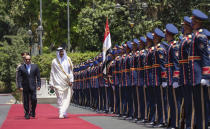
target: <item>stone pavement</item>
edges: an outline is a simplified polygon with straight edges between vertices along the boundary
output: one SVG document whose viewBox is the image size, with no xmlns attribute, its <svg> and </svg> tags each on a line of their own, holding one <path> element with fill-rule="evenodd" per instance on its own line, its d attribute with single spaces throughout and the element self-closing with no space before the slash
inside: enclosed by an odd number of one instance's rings
<svg viewBox="0 0 210 129">
<path fill-rule="evenodd" d="M 148 129 L 152 127 L 147 127 L 144 125 L 138 125 L 135 123 L 130 122 L 125 120 L 120 120 L 119 118 L 110 116 L 81 116 L 83 117 L 79 117 L 87 121 L 100 127 L 104 129 Z M 72 103 L 68 110 L 68 113 L 73 114 L 92 114 L 97 112 L 91 111 L 93 110 L 83 108 L 78 106 L 76 106 L 73 104 Z M 57 105 L 52 105 L 55 106 Z M 160 127 L 159 129 L 161 129 Z"/>
<path fill-rule="evenodd" d="M 11 104 L 14 104 L 15 102 L 15 101 L 14 97 L 10 94 L 0 94 L 0 128 L 2 124 L 6 118 L 9 110 L 11 106 Z"/>
<path fill-rule="evenodd" d="M 14 97 L 10 94 L 0 94 L 0 104 L 14 104 L 16 101 Z"/>
<path fill-rule="evenodd" d="M 119 118 L 110 116 L 81 116 L 80 118 L 98 126 L 104 129 L 140 129 L 148 129 L 150 128 L 143 125 L 138 125 L 134 123 L 124 120 L 119 120 Z M 11 95 L 7 94 L 6 95 L 0 94 L 0 128 L 2 124 L 3 123 L 7 116 L 7 114 L 11 106 L 15 101 L 13 97 Z M 73 104 L 71 104 L 68 110 L 68 113 L 73 114 L 96 114 L 96 112 L 92 111 L 93 110 L 82 108 L 84 107 L 77 106 Z M 56 104 L 51 104 L 56 107 L 57 107 Z M 55 113 L 57 113 L 56 111 Z"/>
<path fill-rule="evenodd" d="M 140 129 L 148 129 L 148 128 L 142 125 L 138 125 L 134 123 L 129 122 L 124 120 L 119 120 L 118 118 L 110 116 L 83 116 L 79 118 L 81 118 L 104 129 Z M 7 114 L 11 106 L 11 104 L 13 104 L 15 103 L 15 99 L 9 94 L 0 94 L 0 128 L 2 124 L 3 123 L 7 116 Z M 73 114 L 95 114 L 97 113 L 89 109 L 85 109 L 72 104 L 69 108 L 68 111 L 68 113 Z M 56 104 L 54 104 L 52 105 L 56 107 Z"/>
</svg>

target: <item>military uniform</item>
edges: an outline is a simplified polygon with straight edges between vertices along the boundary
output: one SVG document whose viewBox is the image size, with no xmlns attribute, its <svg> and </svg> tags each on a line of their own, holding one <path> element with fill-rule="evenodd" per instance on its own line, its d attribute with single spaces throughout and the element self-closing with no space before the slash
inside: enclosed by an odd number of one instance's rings
<svg viewBox="0 0 210 129">
<path fill-rule="evenodd" d="M 139 121 L 144 122 L 145 120 L 146 98 L 145 88 L 144 85 L 145 85 L 144 80 L 144 62 L 146 54 L 146 52 L 144 49 L 136 52 L 136 56 L 138 61 L 137 72 L 138 77 L 137 82 L 138 101 L 139 105 L 138 106 L 139 110 L 138 117 Z M 140 38 L 140 45 L 145 46 L 146 42 L 146 40 L 143 36 L 141 37 Z"/>
<path fill-rule="evenodd" d="M 208 50 L 207 44 L 208 46 L 208 40 L 202 29 L 198 28 L 200 29 L 195 30 L 194 34 L 193 35 L 193 41 L 190 45 L 188 60 L 189 60 L 190 83 L 193 88 L 193 96 L 195 112 L 196 122 L 196 127 L 200 129 L 207 129 L 208 127 L 208 109 L 207 104 L 209 100 L 208 99 L 207 85 L 209 85 L 210 73 L 210 62 Z M 208 17 L 203 13 L 199 10 L 196 9 L 192 11 L 193 17 L 192 21 L 195 22 L 197 18 L 198 19 L 202 21 L 208 19 Z"/>
<path fill-rule="evenodd" d="M 179 72 L 180 70 L 179 83 L 180 87 L 181 85 L 182 94 L 184 98 L 184 113 L 186 125 L 186 129 L 191 129 L 191 125 L 192 111 L 192 88 L 189 84 L 189 72 L 188 63 L 189 45 L 191 44 L 192 40 L 192 34 L 190 33 L 185 35 L 184 36 L 180 41 L 179 46 L 179 61 L 180 67 Z M 190 27 L 191 23 L 191 19 L 189 17 L 185 16 L 184 19 L 184 24 L 189 25 Z"/>
<path fill-rule="evenodd" d="M 130 58 L 131 54 L 129 52 L 128 54 L 124 54 L 122 60 L 122 79 L 123 77 L 122 82 L 123 82 L 122 87 L 122 99 L 125 116 L 130 117 L 132 116 L 133 108 L 132 102 L 133 100 L 131 95 L 132 91 L 131 86 L 130 65 Z M 132 49 L 132 44 L 131 46 L 130 42 L 127 42 L 127 49 Z"/>
<path fill-rule="evenodd" d="M 204 31 L 206 36 L 208 37 L 208 52 L 210 56 L 210 31 L 206 29 Z M 210 86 L 208 86 L 208 98 L 209 96 L 208 108 L 206 109 L 210 109 Z M 208 111 L 208 120 L 210 123 L 210 111 Z"/>
<path fill-rule="evenodd" d="M 113 78 L 115 89 L 115 111 L 113 111 L 117 114 L 120 114 L 120 94 L 119 87 L 121 80 L 121 75 L 120 70 L 121 66 L 120 68 L 121 62 L 121 57 L 119 56 L 117 56 L 114 61 L 115 63 L 114 62 L 114 67 L 112 76 L 115 78 Z"/>
<path fill-rule="evenodd" d="M 149 114 L 148 119 L 150 122 L 149 124 L 153 125 L 155 121 L 155 104 L 154 87 L 153 83 L 152 66 L 152 59 L 154 51 L 154 46 L 150 46 L 147 51 L 147 53 L 145 59 L 145 63 L 144 67 L 145 71 L 145 80 L 147 92 L 148 106 L 147 112 L 148 111 L 150 111 L 147 115 Z M 153 36 L 151 32 L 150 34 L 148 31 L 147 35 L 147 39 L 153 40 Z"/>
<path fill-rule="evenodd" d="M 167 67 L 168 89 L 168 95 L 170 110 L 170 117 L 169 122 L 170 122 L 169 126 L 173 128 L 174 128 L 178 127 L 179 115 L 179 111 L 178 111 L 180 104 L 178 100 L 177 102 L 179 95 L 180 92 L 178 88 L 179 69 L 178 56 L 178 42 L 174 40 L 171 41 L 167 43 L 169 43 L 169 47 L 167 53 L 167 62 L 166 67 Z M 166 34 L 169 33 L 173 35 L 177 34 L 178 32 L 177 28 L 172 24 L 167 24 L 166 27 Z"/>
<path fill-rule="evenodd" d="M 160 42 L 155 46 L 154 51 L 152 67 L 153 69 L 153 78 L 154 84 L 153 82 L 155 89 L 155 96 L 157 108 L 158 118 L 158 120 L 154 126 L 155 127 L 163 127 L 165 122 L 166 122 L 165 115 L 164 104 L 163 95 L 163 91 L 162 86 L 164 82 L 166 85 L 166 79 L 167 81 L 166 75 L 167 69 L 165 67 L 166 61 L 166 57 L 167 51 L 164 45 Z M 165 36 L 165 34 L 158 28 L 157 28 L 154 30 L 155 36 L 162 38 L 166 37 Z"/>
</svg>

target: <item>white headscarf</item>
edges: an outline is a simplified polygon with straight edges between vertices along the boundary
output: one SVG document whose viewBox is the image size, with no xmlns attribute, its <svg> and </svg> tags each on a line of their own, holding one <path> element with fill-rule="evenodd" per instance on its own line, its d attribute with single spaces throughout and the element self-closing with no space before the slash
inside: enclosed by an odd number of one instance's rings
<svg viewBox="0 0 210 129">
<path fill-rule="evenodd" d="M 73 72 L 70 70 L 70 64 L 65 50 L 61 47 L 60 46 L 57 50 L 56 54 L 57 58 L 62 66 L 65 72 L 69 74 L 71 73 L 69 72 Z M 61 50 L 65 51 L 64 52 L 64 54 L 62 58 L 61 58 L 59 53 L 60 53 Z"/>
</svg>

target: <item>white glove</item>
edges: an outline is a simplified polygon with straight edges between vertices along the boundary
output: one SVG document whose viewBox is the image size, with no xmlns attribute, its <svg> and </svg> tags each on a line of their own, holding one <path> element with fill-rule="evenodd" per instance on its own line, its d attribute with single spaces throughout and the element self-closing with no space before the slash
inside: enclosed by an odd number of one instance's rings
<svg viewBox="0 0 210 129">
<path fill-rule="evenodd" d="M 174 82 L 173 84 L 173 88 L 178 88 L 179 87 L 178 82 Z"/>
<path fill-rule="evenodd" d="M 113 91 L 115 91 L 115 86 L 112 86 Z"/>
<path fill-rule="evenodd" d="M 201 85 L 204 86 L 209 86 L 210 84 L 209 85 L 209 80 L 205 79 L 201 79 Z"/>
<path fill-rule="evenodd" d="M 167 85 L 167 82 L 162 82 L 162 86 L 164 89 Z"/>
</svg>

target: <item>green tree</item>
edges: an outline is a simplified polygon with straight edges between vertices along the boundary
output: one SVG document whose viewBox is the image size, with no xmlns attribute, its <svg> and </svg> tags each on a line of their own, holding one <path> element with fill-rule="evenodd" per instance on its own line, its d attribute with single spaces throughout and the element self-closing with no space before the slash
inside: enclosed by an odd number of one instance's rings
<svg viewBox="0 0 210 129">
<path fill-rule="evenodd" d="M 11 40 L 11 44 L 8 44 L 6 40 L 2 42 L 0 42 L 4 46 L 0 47 L 0 81 L 6 82 L 5 83 L 7 87 L 7 91 L 11 91 L 11 83 L 14 82 L 15 82 L 16 72 L 16 68 L 19 62 L 20 63 L 22 61 L 21 58 L 20 53 L 28 50 L 28 47 L 26 43 L 28 38 L 27 37 L 26 33 L 27 31 L 23 29 L 20 28 L 17 33 L 17 35 L 5 35 L 4 38 L 7 38 Z"/>
</svg>

